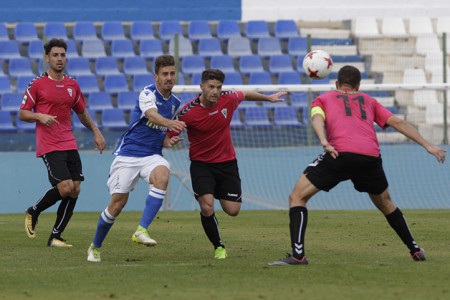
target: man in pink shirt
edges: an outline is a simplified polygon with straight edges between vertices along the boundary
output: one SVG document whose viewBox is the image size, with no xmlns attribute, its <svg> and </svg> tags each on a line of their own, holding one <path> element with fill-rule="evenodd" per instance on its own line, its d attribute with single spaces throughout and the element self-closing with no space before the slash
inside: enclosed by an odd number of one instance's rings
<svg viewBox="0 0 450 300">
<path fill-rule="evenodd" d="M 307 265 L 308 261 L 305 255 L 304 240 L 308 217 L 307 203 L 310 198 L 321 190 L 328 192 L 339 183 L 346 180 L 351 180 L 356 190 L 360 192 L 366 192 L 374 204 L 384 215 L 390 225 L 408 248 L 414 261 L 426 261 L 425 251 L 416 244 L 401 211 L 392 201 L 388 191 L 388 183 L 382 165 L 379 146 L 373 123 L 377 123 L 381 128 L 392 127 L 423 147 L 441 163 L 445 161 L 445 150 L 426 141 L 416 129 L 407 122 L 395 116 L 373 98 L 366 94 L 359 91 L 361 76 L 360 71 L 352 66 L 344 66 L 339 70 L 336 85 L 336 90 L 322 94 L 313 101 L 311 107 L 312 126 L 325 152 L 307 166 L 294 188 L 289 197 L 289 204 L 290 230 L 292 253 L 279 260 L 268 264 L 272 266 L 295 265 Z"/>
</svg>

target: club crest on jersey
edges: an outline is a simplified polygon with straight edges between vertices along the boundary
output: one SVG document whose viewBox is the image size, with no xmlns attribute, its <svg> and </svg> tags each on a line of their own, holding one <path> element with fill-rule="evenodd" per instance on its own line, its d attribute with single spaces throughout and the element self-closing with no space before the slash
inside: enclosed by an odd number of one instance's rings
<svg viewBox="0 0 450 300">
<path fill-rule="evenodd" d="M 72 94 L 73 92 L 71 88 L 68 88 L 67 90 L 70 96 L 72 97 Z"/>
<path fill-rule="evenodd" d="M 227 109 L 225 108 L 221 110 L 222 115 L 226 118 L 225 119 L 227 118 Z"/>
</svg>

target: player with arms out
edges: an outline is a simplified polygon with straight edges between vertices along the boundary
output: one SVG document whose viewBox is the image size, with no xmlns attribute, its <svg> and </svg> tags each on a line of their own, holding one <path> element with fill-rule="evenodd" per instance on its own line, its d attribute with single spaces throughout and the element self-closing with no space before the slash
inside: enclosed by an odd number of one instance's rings
<svg viewBox="0 0 450 300">
<path fill-rule="evenodd" d="M 91 262 L 101 262 L 100 249 L 110 229 L 126 204 L 130 193 L 137 185 L 140 178 L 149 184 L 149 192 L 145 200 L 145 207 L 138 228 L 132 236 L 132 241 L 152 247 L 158 243 L 150 237 L 147 230 L 161 207 L 166 194 L 170 173 L 170 164 L 162 155 L 162 146 L 171 147 L 183 139 L 176 136 L 169 138 L 166 134 L 167 129 L 182 131 L 185 127 L 184 122 L 172 119 L 181 102 L 172 92 L 176 77 L 175 59 L 169 55 L 162 55 L 155 60 L 155 83 L 145 87 L 140 93 L 135 108 L 131 112 L 129 129 L 122 135 L 114 152 L 116 156 L 110 168 L 109 178 L 107 184 L 112 197 L 108 206 L 100 215 L 94 238 L 88 250 L 87 260 Z"/>
<path fill-rule="evenodd" d="M 66 57 L 67 44 L 62 39 L 53 39 L 44 45 L 45 59 L 49 66 L 48 71 L 37 77 L 29 84 L 25 92 L 19 112 L 20 120 L 36 123 L 36 156 L 42 158 L 47 168 L 49 180 L 52 186 L 38 201 L 34 206 L 28 208 L 25 214 L 25 229 L 29 238 L 36 238 L 36 226 L 39 214 L 54 205 L 57 201 L 61 200 L 57 213 L 57 217 L 52 231 L 48 240 L 48 247 L 72 247 L 61 236 L 72 216 L 79 193 L 81 183 L 84 179 L 81 160 L 77 149 L 77 143 L 72 131 L 71 120 L 71 110 L 75 112 L 83 125 L 93 132 L 95 144 L 100 153 L 105 149 L 106 143 L 103 136 L 95 124 L 85 108 L 86 104 L 83 95 L 77 82 L 63 73 L 67 62 Z"/>
<path fill-rule="evenodd" d="M 351 180 L 356 190 L 360 192 L 366 192 L 374 204 L 383 214 L 391 226 L 409 250 L 411 257 L 416 261 L 426 261 L 425 251 L 417 245 L 411 233 L 400 209 L 393 203 L 388 190 L 388 183 L 382 165 L 379 145 L 374 126 L 375 121 L 382 129 L 390 126 L 423 147 L 441 163 L 445 161 L 445 150 L 430 143 L 422 137 L 418 131 L 407 122 L 394 115 L 373 98 L 359 90 L 361 78 L 360 70 L 352 66 L 344 66 L 339 70 L 336 85 L 336 90 L 322 94 L 312 102 L 311 109 L 312 126 L 324 151 L 316 160 L 309 164 L 297 182 L 289 197 L 290 232 L 292 253 L 286 257 L 268 264 L 273 266 L 292 265 L 304 265 L 308 264 L 305 254 L 304 242 L 308 216 L 306 205 L 309 199 L 321 190 L 328 192 L 342 181 Z"/>
<path fill-rule="evenodd" d="M 178 120 L 185 122 L 190 145 L 189 150 L 189 156 L 191 161 L 190 172 L 194 194 L 200 206 L 200 217 L 203 228 L 208 238 L 215 248 L 215 259 L 225 259 L 227 254 L 219 232 L 218 223 L 214 210 L 214 198 L 219 199 L 223 211 L 231 216 L 237 216 L 240 211 L 242 199 L 241 183 L 235 151 L 231 140 L 230 123 L 234 112 L 243 100 L 279 102 L 284 100 L 280 98 L 287 93 L 283 92 L 267 95 L 249 91 L 221 91 L 225 77 L 222 71 L 214 69 L 203 70 L 200 87 L 202 93 L 183 107 L 177 115 Z M 170 136 L 178 133 L 169 132 Z"/>
</svg>

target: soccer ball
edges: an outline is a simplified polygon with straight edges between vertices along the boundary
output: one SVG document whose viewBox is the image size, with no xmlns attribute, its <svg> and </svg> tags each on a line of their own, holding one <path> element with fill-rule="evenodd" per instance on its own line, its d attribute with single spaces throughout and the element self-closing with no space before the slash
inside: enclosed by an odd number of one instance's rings
<svg viewBox="0 0 450 300">
<path fill-rule="evenodd" d="M 303 62 L 303 67 L 305 74 L 309 77 L 313 79 L 322 79 L 328 76 L 332 72 L 333 62 L 331 57 L 326 51 L 320 50 L 314 50 L 305 55 Z"/>
</svg>

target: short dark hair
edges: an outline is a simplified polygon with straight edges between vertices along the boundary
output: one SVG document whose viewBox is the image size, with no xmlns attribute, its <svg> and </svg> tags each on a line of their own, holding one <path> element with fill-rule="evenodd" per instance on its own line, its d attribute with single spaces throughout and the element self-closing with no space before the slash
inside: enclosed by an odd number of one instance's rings
<svg viewBox="0 0 450 300">
<path fill-rule="evenodd" d="M 64 48 L 66 52 L 67 50 L 67 46 L 66 42 L 62 39 L 53 38 L 44 45 L 45 55 L 48 55 L 53 47 L 55 47 Z"/>
<path fill-rule="evenodd" d="M 339 85 L 347 84 L 351 86 L 352 88 L 356 88 L 360 83 L 361 79 L 361 75 L 360 71 L 356 67 L 348 65 L 344 65 L 338 72 L 337 79 Z"/>
<path fill-rule="evenodd" d="M 223 83 L 225 79 L 225 75 L 221 70 L 217 69 L 207 69 L 202 72 L 202 77 L 201 81 L 202 83 L 207 81 L 210 80 L 217 80 Z"/>
<path fill-rule="evenodd" d="M 159 70 L 164 67 L 171 66 L 175 66 L 175 60 L 173 56 L 171 55 L 162 55 L 158 57 L 157 57 L 155 61 L 155 74 L 158 74 Z"/>
</svg>

